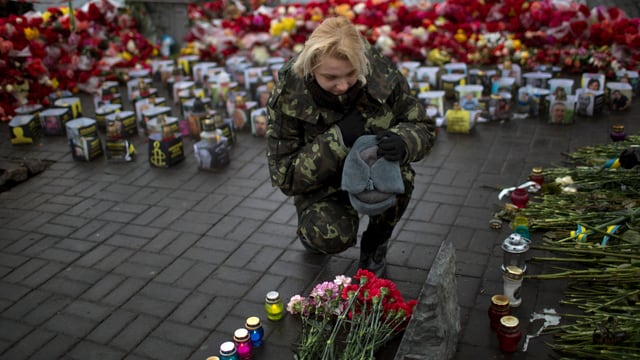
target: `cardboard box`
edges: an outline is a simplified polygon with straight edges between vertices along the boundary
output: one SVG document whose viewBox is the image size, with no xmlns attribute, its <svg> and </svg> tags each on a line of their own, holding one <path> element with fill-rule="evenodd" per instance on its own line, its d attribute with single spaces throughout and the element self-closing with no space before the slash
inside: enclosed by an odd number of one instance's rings
<svg viewBox="0 0 640 360">
<path fill-rule="evenodd" d="M 106 117 L 116 112 L 121 111 L 123 105 L 119 104 L 106 104 L 95 109 L 95 117 L 97 125 L 100 129 L 106 129 Z"/>
<path fill-rule="evenodd" d="M 135 157 L 135 149 L 128 139 L 111 140 L 107 139 L 105 142 L 105 155 L 108 161 L 122 161 L 126 162 L 133 161 Z"/>
<path fill-rule="evenodd" d="M 185 159 L 183 139 L 181 136 L 176 136 L 169 138 L 164 138 L 159 134 L 151 134 L 149 138 L 148 148 L 149 152 L 149 162 L 151 166 L 161 168 L 167 168 L 173 166 Z"/>
<path fill-rule="evenodd" d="M 65 131 L 65 126 L 68 121 L 72 119 L 71 110 L 70 108 L 51 108 L 43 110 L 40 114 L 40 119 L 42 130 L 43 135 L 48 136 L 57 136 L 64 135 Z"/>
<path fill-rule="evenodd" d="M 36 115 L 32 114 L 26 115 L 17 115 L 8 123 L 11 130 L 11 141 L 12 145 L 27 144 L 33 144 L 40 134 L 40 124 L 38 123 Z"/>
<path fill-rule="evenodd" d="M 89 161 L 97 157 L 103 153 L 101 142 L 97 132 L 97 125 L 96 120 L 85 117 L 75 119 L 71 120 L 66 123 L 66 131 L 70 146 L 73 159 L 79 161 Z"/>
<path fill-rule="evenodd" d="M 54 106 L 62 108 L 69 108 L 71 111 L 72 120 L 73 119 L 82 117 L 82 108 L 80 98 L 76 97 L 67 97 L 56 100 L 54 103 Z"/>
<path fill-rule="evenodd" d="M 67 137 L 70 141 L 74 141 L 79 142 L 80 138 L 84 137 L 88 138 L 93 137 L 97 137 L 97 124 L 96 120 L 86 117 L 83 117 L 71 120 L 66 123 L 66 131 Z"/>
<path fill-rule="evenodd" d="M 226 139 L 223 141 L 213 142 L 205 140 L 201 140 L 194 144 L 194 155 L 199 169 L 207 170 L 223 168 L 230 163 L 230 154 L 228 145 Z"/>
<path fill-rule="evenodd" d="M 81 137 L 78 141 L 72 140 L 69 141 L 70 146 L 71 150 L 72 158 L 77 161 L 90 161 L 94 159 L 103 154 L 103 151 L 100 138 L 96 136 L 97 137 Z"/>
<path fill-rule="evenodd" d="M 120 137 L 126 138 L 137 134 L 137 127 L 135 115 L 133 111 L 124 110 L 126 111 L 117 111 L 106 116 L 106 125 L 108 136 L 110 125 L 112 132 L 114 129 L 118 132 Z"/>
</svg>

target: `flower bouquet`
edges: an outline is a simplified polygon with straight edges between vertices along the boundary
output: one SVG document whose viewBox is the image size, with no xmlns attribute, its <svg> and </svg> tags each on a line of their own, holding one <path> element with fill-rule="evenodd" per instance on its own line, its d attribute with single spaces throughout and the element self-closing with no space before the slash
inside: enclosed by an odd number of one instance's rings
<svg viewBox="0 0 640 360">
<path fill-rule="evenodd" d="M 413 300 L 405 302 L 394 283 L 390 280 L 378 278 L 369 271 L 360 269 L 353 278 L 342 275 L 337 276 L 332 282 L 327 281 L 316 285 L 307 298 L 297 295 L 291 297 L 286 309 L 291 314 L 300 316 L 302 324 L 300 339 L 293 357 L 298 360 L 321 359 L 325 360 L 342 359 L 346 360 L 375 359 L 375 352 L 405 329 L 417 302 Z"/>
</svg>

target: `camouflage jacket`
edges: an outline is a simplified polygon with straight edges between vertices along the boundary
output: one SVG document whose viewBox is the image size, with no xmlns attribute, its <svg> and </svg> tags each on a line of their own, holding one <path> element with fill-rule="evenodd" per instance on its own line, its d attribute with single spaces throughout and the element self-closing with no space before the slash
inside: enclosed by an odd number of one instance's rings
<svg viewBox="0 0 640 360">
<path fill-rule="evenodd" d="M 344 144 L 336 124 L 344 115 L 329 108 L 318 107 L 306 87 L 304 81 L 292 72 L 293 57 L 280 69 L 278 83 L 268 102 L 267 155 L 271 182 L 285 194 L 294 197 L 296 206 L 303 209 L 312 203 L 340 190 L 342 170 L 345 158 L 349 150 Z M 365 86 L 365 92 L 356 105 L 366 120 L 364 132 L 374 134 L 382 130 L 389 129 L 402 137 L 406 146 L 406 156 L 401 165 L 404 181 L 412 183 L 415 173 L 409 163 L 421 160 L 430 150 L 435 140 L 435 123 L 427 117 L 423 105 L 410 93 L 407 79 L 402 75 L 394 63 L 374 48 L 369 46 L 371 71 Z"/>
</svg>

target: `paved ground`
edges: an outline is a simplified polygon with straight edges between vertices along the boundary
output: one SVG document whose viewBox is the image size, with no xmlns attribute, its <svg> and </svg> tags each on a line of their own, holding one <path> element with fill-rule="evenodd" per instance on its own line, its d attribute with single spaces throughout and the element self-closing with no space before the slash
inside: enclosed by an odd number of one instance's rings
<svg viewBox="0 0 640 360">
<path fill-rule="evenodd" d="M 186 160 L 169 169 L 151 168 L 144 138 L 133 138 L 140 155 L 133 163 L 111 163 L 101 157 L 91 162 L 73 161 L 64 138 L 46 137 L 38 145 L 11 147 L 7 124 L 0 124 L 0 150 L 2 157 L 47 159 L 55 162 L 44 172 L 0 195 L 0 359 L 201 359 L 217 354 L 217 348 L 252 314 L 264 318 L 263 301 L 266 291 L 278 289 L 286 301 L 292 294 L 306 294 L 313 285 L 339 274 L 354 274 L 359 251 L 356 247 L 336 256 L 307 255 L 295 237 L 296 216 L 292 201 L 270 186 L 265 158 L 265 140 L 241 132 L 229 167 L 220 172 L 200 172 L 191 153 L 192 140 L 185 139 Z M 610 125 L 621 122 L 630 134 L 640 132 L 639 105 L 635 99 L 632 111 L 577 119 L 573 126 L 548 125 L 544 119 L 526 119 L 480 124 L 470 135 L 440 133 L 434 152 L 417 164 L 416 192 L 408 211 L 394 233 L 390 247 L 388 275 L 408 299 L 417 297 L 441 242 L 451 241 L 456 247 L 458 292 L 463 324 L 456 359 L 503 359 L 488 324 L 487 311 L 490 296 L 502 291 L 500 267 L 502 259 L 501 242 L 509 233 L 508 229 L 491 230 L 487 222 L 502 204 L 492 186 L 512 186 L 524 182 L 532 167 L 560 165 L 563 153 L 584 145 L 608 142 Z M 524 282 L 523 306 L 516 311 L 527 334 L 536 332 L 540 323 L 527 324 L 531 312 L 557 307 L 564 284 Z M 290 359 L 300 322 L 288 315 L 279 324 L 265 321 L 266 343 L 255 358 L 265 360 Z M 531 341 L 528 350 L 507 358 L 514 359 L 545 359 L 550 352 L 539 337 Z M 83 109 L 89 116 L 94 108 L 83 99 Z M 381 358 L 391 360 L 393 351 L 388 351 Z M 541 271 L 531 264 L 527 272 Z"/>
</svg>

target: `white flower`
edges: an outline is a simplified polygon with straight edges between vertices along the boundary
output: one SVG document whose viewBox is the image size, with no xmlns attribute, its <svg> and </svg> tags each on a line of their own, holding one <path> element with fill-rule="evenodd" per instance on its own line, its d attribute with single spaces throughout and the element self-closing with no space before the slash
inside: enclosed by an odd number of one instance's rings
<svg viewBox="0 0 640 360">
<path fill-rule="evenodd" d="M 345 287 L 350 285 L 352 280 L 350 277 L 343 275 L 339 275 L 334 279 L 333 283 L 339 286 L 343 286 Z"/>
<path fill-rule="evenodd" d="M 555 179 L 555 183 L 559 185 L 570 185 L 574 183 L 573 178 L 572 180 L 571 176 L 567 176 L 563 177 L 560 177 Z"/>
</svg>

